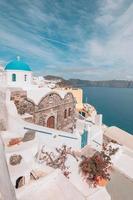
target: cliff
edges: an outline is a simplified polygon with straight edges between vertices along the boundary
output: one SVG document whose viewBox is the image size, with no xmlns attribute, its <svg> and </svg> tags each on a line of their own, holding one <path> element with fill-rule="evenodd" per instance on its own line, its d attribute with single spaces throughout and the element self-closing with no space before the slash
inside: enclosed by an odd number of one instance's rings
<svg viewBox="0 0 133 200">
<path fill-rule="evenodd" d="M 105 87 L 122 88 L 133 88 L 133 81 L 123 80 L 112 80 L 96 81 L 85 80 L 77 79 L 67 79 L 69 80 L 64 79 L 61 77 L 54 76 L 50 75 L 52 76 L 48 75 L 50 76 L 45 76 L 46 79 L 51 80 L 61 80 L 61 81 L 58 85 L 61 87 L 73 86 L 74 87 L 82 87 L 86 86 L 91 87 Z"/>
<path fill-rule="evenodd" d="M 123 80 L 115 80 L 99 81 L 93 81 L 85 80 L 75 79 L 71 79 L 69 80 L 72 85 L 75 86 L 82 86 L 97 87 L 107 87 L 122 88 L 133 88 L 133 81 Z"/>
</svg>

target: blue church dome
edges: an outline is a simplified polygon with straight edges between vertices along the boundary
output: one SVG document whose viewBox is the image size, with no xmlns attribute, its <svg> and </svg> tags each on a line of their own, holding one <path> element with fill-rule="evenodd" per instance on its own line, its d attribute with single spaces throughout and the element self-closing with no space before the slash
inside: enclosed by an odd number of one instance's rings
<svg viewBox="0 0 133 200">
<path fill-rule="evenodd" d="M 31 71 L 31 68 L 29 67 L 30 66 L 20 60 L 20 58 L 18 55 L 17 59 L 11 62 L 6 65 L 5 70 L 18 70 L 27 71 Z"/>
</svg>

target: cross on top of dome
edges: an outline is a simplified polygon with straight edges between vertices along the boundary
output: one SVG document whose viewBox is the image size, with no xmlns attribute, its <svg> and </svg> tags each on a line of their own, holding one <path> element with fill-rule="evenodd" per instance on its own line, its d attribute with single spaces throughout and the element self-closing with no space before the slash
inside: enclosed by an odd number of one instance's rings
<svg viewBox="0 0 133 200">
<path fill-rule="evenodd" d="M 17 60 L 19 61 L 20 60 L 20 56 L 17 56 Z"/>
</svg>

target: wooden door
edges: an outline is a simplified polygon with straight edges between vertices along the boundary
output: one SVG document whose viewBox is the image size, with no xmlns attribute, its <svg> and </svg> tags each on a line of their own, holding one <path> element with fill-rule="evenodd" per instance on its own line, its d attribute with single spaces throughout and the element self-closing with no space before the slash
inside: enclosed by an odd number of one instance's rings
<svg viewBox="0 0 133 200">
<path fill-rule="evenodd" d="M 47 127 L 51 128 L 55 128 L 55 118 L 56 117 L 52 116 L 48 118 L 47 123 Z"/>
</svg>

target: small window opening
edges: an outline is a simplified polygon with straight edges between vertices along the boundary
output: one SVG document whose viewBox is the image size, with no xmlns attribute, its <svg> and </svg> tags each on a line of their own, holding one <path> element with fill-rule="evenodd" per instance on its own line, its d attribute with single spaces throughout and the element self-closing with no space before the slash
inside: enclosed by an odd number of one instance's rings
<svg viewBox="0 0 133 200">
<path fill-rule="evenodd" d="M 12 74 L 12 81 L 15 82 L 16 80 L 16 74 Z"/>
<path fill-rule="evenodd" d="M 24 75 L 24 80 L 26 83 L 27 79 L 27 75 Z"/>
<path fill-rule="evenodd" d="M 67 117 L 67 110 L 65 108 L 64 115 L 64 119 L 68 118 Z"/>
</svg>

